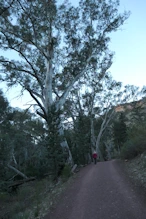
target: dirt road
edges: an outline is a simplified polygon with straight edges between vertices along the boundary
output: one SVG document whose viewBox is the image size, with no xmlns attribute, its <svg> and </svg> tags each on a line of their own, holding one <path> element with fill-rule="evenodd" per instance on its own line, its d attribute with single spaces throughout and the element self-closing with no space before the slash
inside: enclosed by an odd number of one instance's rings
<svg viewBox="0 0 146 219">
<path fill-rule="evenodd" d="M 146 203 L 144 198 L 144 194 L 142 194 L 140 188 L 138 190 L 132 185 L 127 176 L 123 173 L 123 169 L 119 161 L 109 161 L 107 162 L 100 162 L 95 165 L 91 164 L 85 167 L 78 173 L 76 178 L 69 188 L 65 191 L 60 199 L 56 208 L 45 217 L 45 219 L 146 219 Z"/>
</svg>

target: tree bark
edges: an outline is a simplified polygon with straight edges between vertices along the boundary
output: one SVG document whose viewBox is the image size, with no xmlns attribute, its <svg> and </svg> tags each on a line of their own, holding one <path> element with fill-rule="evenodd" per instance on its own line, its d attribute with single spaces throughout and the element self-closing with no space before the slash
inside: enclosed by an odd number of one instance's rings
<svg viewBox="0 0 146 219">
<path fill-rule="evenodd" d="M 16 166 L 17 164 L 17 162 L 13 151 L 12 153 L 12 157 L 15 164 Z"/>
<path fill-rule="evenodd" d="M 91 125 L 91 146 L 92 154 L 95 149 L 94 147 L 96 146 L 96 139 L 95 135 L 94 128 L 93 118 L 90 119 Z"/>
<path fill-rule="evenodd" d="M 110 142 L 105 141 L 104 143 L 106 147 L 107 155 L 108 160 L 111 160 L 111 155 L 112 143 Z"/>
<path fill-rule="evenodd" d="M 113 116 L 115 112 L 115 110 L 113 109 L 110 114 L 111 115 L 108 115 L 108 111 L 106 112 L 105 117 L 103 121 L 98 135 L 96 141 L 96 149 L 99 154 L 99 159 L 100 157 L 103 161 L 103 157 L 99 148 L 99 144 L 102 136 L 103 134 L 103 133 L 107 127 L 109 123 L 113 117 Z M 109 117 L 109 118 L 106 117 L 110 116 Z"/>
</svg>

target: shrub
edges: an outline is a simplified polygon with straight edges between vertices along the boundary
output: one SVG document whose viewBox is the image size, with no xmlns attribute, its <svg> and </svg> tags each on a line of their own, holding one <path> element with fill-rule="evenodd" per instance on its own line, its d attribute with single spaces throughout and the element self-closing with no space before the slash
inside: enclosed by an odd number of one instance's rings
<svg viewBox="0 0 146 219">
<path fill-rule="evenodd" d="M 63 169 L 61 173 L 61 175 L 62 179 L 66 181 L 71 175 L 71 169 L 70 165 L 66 164 Z"/>
<path fill-rule="evenodd" d="M 146 152 L 146 140 L 145 136 L 141 135 L 138 135 L 127 141 L 126 142 L 122 148 L 121 153 L 121 157 L 125 159 L 131 159 L 144 152 L 145 150 Z"/>
</svg>

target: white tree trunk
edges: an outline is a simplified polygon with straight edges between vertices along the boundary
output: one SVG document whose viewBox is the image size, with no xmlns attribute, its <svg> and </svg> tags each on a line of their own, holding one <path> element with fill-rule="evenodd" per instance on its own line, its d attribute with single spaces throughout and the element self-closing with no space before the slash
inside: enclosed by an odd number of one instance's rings
<svg viewBox="0 0 146 219">
<path fill-rule="evenodd" d="M 94 147 L 96 146 L 96 139 L 94 129 L 94 125 L 93 118 L 90 119 L 91 125 L 91 146 L 92 154 L 95 149 Z"/>
<path fill-rule="evenodd" d="M 111 160 L 112 156 L 111 155 L 112 143 L 110 142 L 104 142 L 105 146 L 106 146 L 107 156 L 108 160 Z"/>
<path fill-rule="evenodd" d="M 108 114 L 108 110 L 105 114 L 105 116 L 101 125 L 101 127 L 98 135 L 96 141 L 96 150 L 99 154 L 99 158 L 100 156 L 102 160 L 103 158 L 99 148 L 100 141 L 103 134 L 103 133 L 107 127 L 109 123 L 113 117 L 115 112 L 114 108 L 110 113 L 110 115 Z"/>
<path fill-rule="evenodd" d="M 13 151 L 12 153 L 12 157 L 15 164 L 16 166 L 17 164 L 17 162 Z"/>
<path fill-rule="evenodd" d="M 14 167 L 8 164 L 7 166 L 19 175 L 26 179 L 29 178 L 27 176 L 20 171 Z"/>
<path fill-rule="evenodd" d="M 45 85 L 44 90 L 44 107 L 47 115 L 49 109 L 51 106 L 53 102 L 52 95 L 52 81 L 53 71 L 52 64 L 52 60 L 48 61 L 47 59 L 46 62 L 46 70 L 47 68 L 46 73 Z"/>
<path fill-rule="evenodd" d="M 85 68 L 77 75 L 74 77 L 72 81 L 71 80 L 69 85 L 64 92 L 60 99 L 56 105 L 56 109 L 58 110 L 61 109 L 61 108 L 64 104 L 68 95 L 69 95 L 69 93 L 73 87 L 75 83 L 76 82 L 80 79 L 78 78 L 82 78 L 80 77 L 83 76 L 85 72 L 86 68 L 86 67 L 92 58 L 94 58 L 94 55 L 92 55 L 87 59 Z"/>
</svg>

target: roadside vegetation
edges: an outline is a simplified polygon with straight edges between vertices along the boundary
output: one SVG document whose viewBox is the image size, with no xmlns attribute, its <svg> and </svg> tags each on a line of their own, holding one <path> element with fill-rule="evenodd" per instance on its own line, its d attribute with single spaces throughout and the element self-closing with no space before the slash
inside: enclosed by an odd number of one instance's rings
<svg viewBox="0 0 146 219">
<path fill-rule="evenodd" d="M 3 191 L 0 192 L 0 218 L 3 219 L 31 219 L 38 218 L 40 219 L 44 217 L 53 207 L 58 201 L 58 199 L 61 194 L 70 184 L 74 178 L 74 176 L 70 177 L 71 175 L 70 171 L 69 170 L 67 166 L 62 172 L 60 177 L 59 177 L 57 182 L 55 182 L 49 177 L 42 179 L 29 182 L 22 185 L 17 188 L 17 190 L 9 192 Z"/>
<path fill-rule="evenodd" d="M 129 138 L 124 144 L 121 153 L 121 157 L 127 161 L 126 164 L 126 168 L 129 174 L 129 175 L 135 184 L 141 186 L 145 191 L 146 193 L 146 136 L 146 128 L 145 121 L 143 122 L 137 123 L 137 126 L 134 125 L 133 130 L 132 128 L 129 132 Z"/>
<path fill-rule="evenodd" d="M 122 117 L 122 122 L 120 119 L 119 126 L 120 131 L 119 133 L 115 132 L 118 134 L 118 138 L 120 138 L 120 152 L 118 156 L 118 157 L 124 161 L 125 161 L 125 166 L 128 173 L 128 175 L 137 186 L 141 186 L 145 191 L 146 193 L 146 102 L 144 98 L 143 101 L 137 102 L 132 103 L 131 106 L 133 105 L 134 106 L 132 110 L 125 111 Z"/>
<path fill-rule="evenodd" d="M 143 188 L 143 189 L 146 194 L 146 150 L 145 152 L 132 159 L 127 162 L 126 162 L 125 166 L 126 164 L 126 169 L 128 173 L 128 174 L 132 180 L 133 182 L 136 186 L 141 186 L 139 187 Z"/>
<path fill-rule="evenodd" d="M 124 144 L 121 151 L 121 157 L 125 159 L 132 159 L 141 154 L 145 152 L 146 150 L 146 125 L 143 121 L 142 124 L 140 121 L 140 124 L 135 124 L 128 132 L 127 140 Z"/>
</svg>

